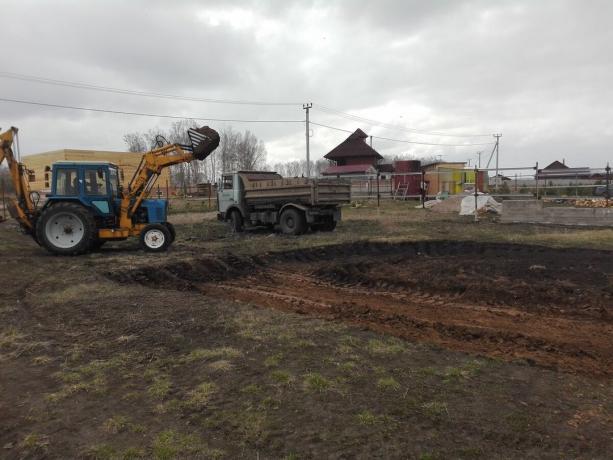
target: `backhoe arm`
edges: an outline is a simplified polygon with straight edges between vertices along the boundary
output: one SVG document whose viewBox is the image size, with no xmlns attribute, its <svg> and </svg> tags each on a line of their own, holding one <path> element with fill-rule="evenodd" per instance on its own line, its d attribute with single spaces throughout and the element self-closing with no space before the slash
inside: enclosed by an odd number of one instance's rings
<svg viewBox="0 0 613 460">
<path fill-rule="evenodd" d="M 120 226 L 124 228 L 132 228 L 132 216 L 137 212 L 143 201 L 149 194 L 162 170 L 171 166 L 196 160 L 203 160 L 218 147 L 220 139 L 218 133 L 207 126 L 196 129 L 187 130 L 192 145 L 171 144 L 160 147 L 145 153 L 127 189 L 123 193 L 121 205 Z"/>
<path fill-rule="evenodd" d="M 12 217 L 16 219 L 26 231 L 33 231 L 33 218 L 36 208 L 31 196 L 28 178 L 28 170 L 26 166 L 15 158 L 12 148 L 13 143 L 18 131 L 16 127 L 12 127 L 0 135 L 0 165 L 6 158 L 10 174 L 15 189 L 16 197 L 9 206 L 9 210 Z"/>
</svg>

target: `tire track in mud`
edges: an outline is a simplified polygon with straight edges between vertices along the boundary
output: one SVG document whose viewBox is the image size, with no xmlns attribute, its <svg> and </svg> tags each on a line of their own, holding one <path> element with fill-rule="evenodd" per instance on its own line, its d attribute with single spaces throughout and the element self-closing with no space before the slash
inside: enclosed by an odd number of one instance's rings
<svg viewBox="0 0 613 460">
<path fill-rule="evenodd" d="M 236 299 L 261 306 L 344 321 L 411 340 L 436 344 L 447 348 L 514 360 L 521 359 L 544 366 L 574 372 L 605 376 L 613 375 L 613 319 L 612 252 L 583 249 L 557 249 L 522 245 L 464 242 L 429 242 L 373 243 L 369 242 L 266 254 L 255 257 L 224 256 L 203 258 L 166 265 L 155 269 L 144 267 L 106 274 L 118 282 L 135 282 L 160 288 L 187 290 L 196 289 L 208 296 Z"/>
<path fill-rule="evenodd" d="M 259 288 L 246 287 L 244 283 L 225 283 L 214 287 L 217 294 L 231 293 L 234 298 L 261 306 L 275 308 L 337 320 L 342 320 L 407 339 L 437 344 L 452 349 L 511 359 L 523 359 L 548 367 L 606 376 L 611 373 L 611 362 L 607 362 L 610 348 L 597 345 L 613 335 L 613 328 L 609 327 L 604 330 L 601 324 L 591 324 L 572 318 L 558 318 L 511 310 L 480 308 L 467 304 L 448 303 L 443 300 L 405 296 L 399 299 L 397 294 L 389 292 L 365 292 L 361 289 L 353 293 L 351 288 L 324 287 L 317 281 L 311 283 L 308 276 L 266 270 L 261 278 L 249 278 L 248 283 Z M 289 284 L 298 280 L 301 286 L 288 289 Z"/>
</svg>

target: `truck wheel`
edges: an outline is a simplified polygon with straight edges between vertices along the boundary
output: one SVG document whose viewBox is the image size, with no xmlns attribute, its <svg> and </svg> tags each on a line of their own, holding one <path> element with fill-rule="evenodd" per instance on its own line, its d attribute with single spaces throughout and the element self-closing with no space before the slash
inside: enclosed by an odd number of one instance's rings
<svg viewBox="0 0 613 460">
<path fill-rule="evenodd" d="M 323 222 L 316 224 L 313 225 L 312 228 L 315 231 L 322 231 L 326 232 L 328 231 L 332 231 L 336 228 L 337 222 L 331 219 L 332 220 L 327 220 Z"/>
<path fill-rule="evenodd" d="M 306 220 L 303 212 L 300 211 L 294 208 L 289 208 L 284 210 L 280 218 L 280 226 L 282 233 L 286 234 L 295 235 L 299 235 L 305 232 L 307 228 Z"/>
<path fill-rule="evenodd" d="M 51 205 L 45 209 L 37 220 L 36 227 L 36 238 L 46 249 L 55 254 L 62 255 L 78 255 L 90 251 L 97 239 L 97 230 L 94 218 L 88 209 L 77 203 L 65 202 Z"/>
<path fill-rule="evenodd" d="M 243 223 L 243 219 L 239 211 L 235 210 L 231 211 L 229 220 L 231 225 L 232 230 L 236 233 L 242 232 L 244 228 Z"/>
<path fill-rule="evenodd" d="M 175 228 L 173 224 L 169 222 L 165 222 L 164 225 L 168 228 L 170 235 L 170 242 L 171 244 L 175 241 L 176 237 L 176 232 Z"/>
<path fill-rule="evenodd" d="M 140 238 L 141 247 L 146 251 L 151 252 L 165 252 L 172 242 L 172 236 L 167 226 L 162 224 L 149 224 L 141 231 Z"/>
</svg>

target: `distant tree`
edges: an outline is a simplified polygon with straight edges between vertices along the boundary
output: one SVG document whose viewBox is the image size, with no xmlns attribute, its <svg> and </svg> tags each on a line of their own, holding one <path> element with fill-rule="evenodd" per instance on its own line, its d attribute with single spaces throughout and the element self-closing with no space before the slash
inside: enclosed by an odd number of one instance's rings
<svg viewBox="0 0 613 460">
<path fill-rule="evenodd" d="M 307 177 L 308 173 L 306 160 L 294 160 L 286 162 L 276 162 L 268 168 L 275 171 L 285 177 Z M 310 172 L 312 177 L 316 177 L 321 176 L 322 171 L 326 169 L 329 165 L 329 161 L 322 159 L 315 161 L 310 161 Z"/>
<path fill-rule="evenodd" d="M 249 131 L 242 133 L 235 131 L 230 127 L 222 130 L 220 134 L 221 140 L 219 150 L 222 170 L 225 172 L 236 170 L 256 170 L 265 167 L 266 155 L 266 150 L 263 142 L 257 139 L 255 135 Z"/>
<path fill-rule="evenodd" d="M 123 136 L 124 142 L 126 143 L 129 152 L 143 152 L 147 151 L 147 146 L 144 135 L 142 133 L 134 132 L 132 133 L 128 133 Z"/>
<path fill-rule="evenodd" d="M 236 170 L 255 170 L 265 167 L 266 150 L 263 142 L 258 139 L 251 131 L 237 132 L 230 127 L 220 130 L 220 146 L 204 161 L 195 160 L 187 164 L 174 165 L 171 169 L 171 178 L 173 185 L 186 188 L 195 184 L 208 181 L 215 182 L 220 173 Z M 159 128 L 151 129 L 144 133 L 134 132 L 123 135 L 129 152 L 144 152 L 156 147 L 156 137 L 161 135 L 170 143 L 189 144 L 188 129 L 199 126 L 194 120 L 185 119 L 174 122 L 167 131 Z"/>
</svg>

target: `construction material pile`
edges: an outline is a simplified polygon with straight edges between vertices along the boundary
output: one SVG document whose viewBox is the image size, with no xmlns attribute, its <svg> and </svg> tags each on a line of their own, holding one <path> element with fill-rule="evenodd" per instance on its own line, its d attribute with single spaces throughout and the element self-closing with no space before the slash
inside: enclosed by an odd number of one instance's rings
<svg viewBox="0 0 613 460">
<path fill-rule="evenodd" d="M 613 200 L 599 199 L 579 199 L 574 202 L 574 206 L 578 208 L 600 208 L 613 207 Z"/>
<path fill-rule="evenodd" d="M 465 195 L 453 195 L 445 199 L 441 199 L 429 200 L 424 203 L 424 207 L 433 211 L 438 212 L 451 212 L 456 213 L 460 211 L 460 206 L 461 202 Z M 421 208 L 420 204 L 417 208 Z"/>
<path fill-rule="evenodd" d="M 478 194 L 476 200 L 474 195 L 466 196 L 461 200 L 460 215 L 474 215 L 476 210 L 479 215 L 489 214 L 500 214 L 502 209 L 502 204 L 498 202 L 492 197 L 490 195 Z"/>
</svg>

